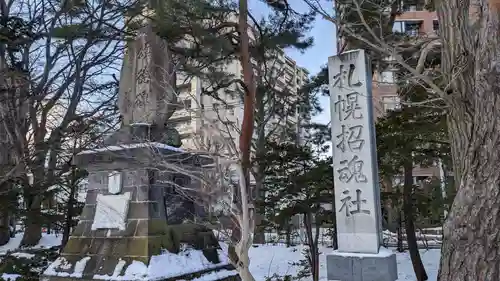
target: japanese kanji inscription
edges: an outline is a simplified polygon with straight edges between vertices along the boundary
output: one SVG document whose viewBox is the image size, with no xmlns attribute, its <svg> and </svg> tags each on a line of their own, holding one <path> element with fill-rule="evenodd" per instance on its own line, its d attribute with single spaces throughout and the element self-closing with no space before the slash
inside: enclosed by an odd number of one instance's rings
<svg viewBox="0 0 500 281">
<path fill-rule="evenodd" d="M 354 50 L 329 59 L 332 137 L 334 141 L 333 146 L 336 218 L 339 246 L 339 251 L 363 253 L 377 253 L 380 243 L 380 206 L 375 145 L 374 123 L 372 105 L 370 64 L 363 50 Z"/>
</svg>

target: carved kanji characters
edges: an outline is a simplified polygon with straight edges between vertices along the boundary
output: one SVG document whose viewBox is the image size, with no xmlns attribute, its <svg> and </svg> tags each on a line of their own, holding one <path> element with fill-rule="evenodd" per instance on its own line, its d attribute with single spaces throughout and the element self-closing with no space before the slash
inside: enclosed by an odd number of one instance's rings
<svg viewBox="0 0 500 281">
<path fill-rule="evenodd" d="M 336 136 L 338 141 L 336 145 L 342 152 L 346 152 L 346 146 L 349 146 L 350 151 L 355 152 L 360 152 L 363 147 L 365 141 L 362 137 L 362 133 L 363 125 L 357 125 L 349 127 L 345 125 L 341 125 L 341 133 Z"/>
<path fill-rule="evenodd" d="M 368 180 L 366 176 L 362 172 L 363 167 L 364 163 L 356 154 L 351 160 L 343 160 L 339 162 L 343 167 L 336 170 L 339 174 L 339 180 L 344 183 L 350 183 L 354 179 L 358 183 L 366 183 Z"/>
<path fill-rule="evenodd" d="M 355 200 L 350 200 L 353 198 L 349 195 L 351 191 L 347 190 L 343 191 L 342 194 L 346 197 L 344 197 L 340 200 L 342 204 L 339 210 L 339 212 L 345 211 L 346 216 L 349 217 L 350 215 L 361 214 L 371 214 L 370 210 L 363 209 L 363 205 L 367 203 L 367 200 L 361 198 L 362 193 L 362 189 L 357 189 L 356 192 L 356 196 Z"/>
</svg>

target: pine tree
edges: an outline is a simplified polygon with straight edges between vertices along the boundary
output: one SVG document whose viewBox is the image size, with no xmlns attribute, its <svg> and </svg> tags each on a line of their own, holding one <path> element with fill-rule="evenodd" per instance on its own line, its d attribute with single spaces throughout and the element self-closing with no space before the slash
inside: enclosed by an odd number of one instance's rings
<svg viewBox="0 0 500 281">
<path fill-rule="evenodd" d="M 309 247 L 306 252 L 307 264 L 310 270 L 308 274 L 312 276 L 313 280 L 319 280 L 319 251 L 318 244 L 321 227 L 327 223 L 331 224 L 333 216 L 332 209 L 326 207 L 330 207 L 333 200 L 333 169 L 331 165 L 331 157 L 321 158 L 318 153 L 323 153 L 328 150 L 328 146 L 323 142 L 319 147 L 310 142 L 304 145 L 289 143 L 268 142 L 269 149 L 261 161 L 266 162 L 265 203 L 269 220 L 279 225 L 286 225 L 293 216 L 302 215 L 306 236 L 305 244 Z"/>
<path fill-rule="evenodd" d="M 429 166 L 443 158 L 449 157 L 449 144 L 447 138 L 447 132 L 445 112 L 439 102 L 432 107 L 415 105 L 429 98 L 429 93 L 424 87 L 404 82 L 400 87 L 399 91 L 402 102 L 401 108 L 390 112 L 376 123 L 377 141 L 377 151 L 379 158 L 379 167 L 382 177 L 392 181 L 396 176 L 403 175 L 403 204 L 402 209 L 404 217 L 407 240 L 414 269 L 418 280 L 422 281 L 428 278 L 419 255 L 415 232 L 415 218 L 417 207 L 414 203 L 416 188 L 413 184 L 413 170 L 416 165 Z"/>
</svg>

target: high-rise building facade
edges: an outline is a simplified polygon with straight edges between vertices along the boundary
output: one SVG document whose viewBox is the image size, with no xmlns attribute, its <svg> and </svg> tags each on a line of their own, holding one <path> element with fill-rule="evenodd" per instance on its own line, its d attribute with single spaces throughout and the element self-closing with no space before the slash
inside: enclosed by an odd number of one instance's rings
<svg viewBox="0 0 500 281">
<path fill-rule="evenodd" d="M 218 93 L 218 97 L 221 101 L 207 95 L 201 95 L 204 82 L 197 78 L 193 77 L 185 82 L 178 83 L 178 99 L 181 105 L 172 116 L 169 121 L 180 133 L 183 144 L 183 148 L 196 150 L 205 148 L 200 146 L 200 135 L 202 127 L 209 123 L 217 126 L 220 133 L 225 137 L 231 139 L 238 147 L 239 133 L 243 116 L 243 104 L 241 95 L 242 89 L 238 89 L 237 85 L 222 89 Z M 307 70 L 297 65 L 295 61 L 281 52 L 280 52 L 272 62 L 273 66 L 268 68 L 276 73 L 274 83 L 270 83 L 278 91 L 285 91 L 289 94 L 291 99 L 297 97 L 300 87 L 306 83 L 309 74 Z M 284 124 L 295 124 L 295 128 L 300 135 L 301 126 L 302 122 L 308 122 L 308 120 L 301 120 L 297 111 L 296 113 L 282 118 L 277 116 L 268 120 L 268 128 L 278 128 L 273 135 L 279 136 L 281 127 L 285 128 Z M 225 71 L 236 76 L 236 78 L 243 79 L 243 71 L 239 61 L 235 61 L 225 67 Z M 257 63 L 253 61 L 255 69 Z"/>
</svg>

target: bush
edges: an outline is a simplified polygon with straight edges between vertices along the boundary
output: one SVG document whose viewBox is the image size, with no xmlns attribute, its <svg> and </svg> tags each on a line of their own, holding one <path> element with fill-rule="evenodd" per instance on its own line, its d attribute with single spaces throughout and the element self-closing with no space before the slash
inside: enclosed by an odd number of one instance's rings
<svg viewBox="0 0 500 281">
<path fill-rule="evenodd" d="M 39 280 L 40 273 L 43 273 L 50 263 L 54 261 L 59 255 L 59 247 L 55 247 L 48 249 L 40 249 L 20 250 L 13 252 L 9 252 L 1 258 L 0 265 L 0 281 L 8 281 L 1 278 L 3 274 L 16 274 L 21 276 L 15 280 L 18 281 Z M 29 254 L 34 255 L 33 257 L 29 257 Z M 22 253 L 27 254 L 23 256 Z"/>
</svg>

